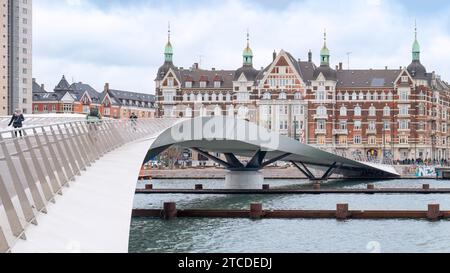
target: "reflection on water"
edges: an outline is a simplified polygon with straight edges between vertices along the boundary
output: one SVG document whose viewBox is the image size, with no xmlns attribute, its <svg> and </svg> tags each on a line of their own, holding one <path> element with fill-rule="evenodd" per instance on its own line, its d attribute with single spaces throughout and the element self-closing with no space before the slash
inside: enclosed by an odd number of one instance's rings
<svg viewBox="0 0 450 273">
<path fill-rule="evenodd" d="M 130 252 L 369 252 L 373 251 L 390 252 L 450 252 L 450 221 L 433 222 L 415 220 L 383 220 L 373 221 L 359 220 L 340 222 L 333 220 L 265 220 L 255 221 L 244 219 L 180 219 L 168 222 L 155 219 L 133 219 L 130 238 Z M 450 210 L 450 198 L 446 195 L 407 195 L 391 194 L 387 195 L 212 195 L 136 195 L 134 208 L 161 208 L 163 202 L 176 201 L 179 208 L 232 209 L 248 209 L 250 202 L 263 202 L 265 209 L 335 209 L 337 203 L 349 203 L 351 209 L 359 209 L 426 210 L 428 203 L 440 203 L 442 210 Z M 206 180 L 201 182 L 190 180 L 162 180 L 152 182 L 156 188 L 193 188 L 195 184 L 202 183 L 207 188 L 222 188 L 223 180 Z M 437 188 L 450 186 L 449 182 L 429 180 L 394 180 L 376 182 L 377 187 L 420 187 L 425 183 Z M 294 188 L 310 187 L 306 181 L 278 180 L 270 180 L 271 187 Z M 337 188 L 365 188 L 367 183 L 334 181 L 324 187 Z M 139 182 L 138 187 L 144 187 L 145 183 Z"/>
</svg>

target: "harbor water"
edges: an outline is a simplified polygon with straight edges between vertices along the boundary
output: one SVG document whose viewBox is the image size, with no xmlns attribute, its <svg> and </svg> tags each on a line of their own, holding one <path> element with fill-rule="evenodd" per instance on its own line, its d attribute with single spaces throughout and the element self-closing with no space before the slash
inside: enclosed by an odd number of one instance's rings
<svg viewBox="0 0 450 273">
<path fill-rule="evenodd" d="M 359 253 L 424 252 L 441 252 L 450 253 L 450 221 L 431 222 L 424 220 L 350 220 L 346 221 L 295 219 L 291 220 L 267 219 L 257 221 L 246 219 L 179 219 L 172 221 L 165 221 L 149 218 L 134 218 L 131 225 L 130 242 L 130 252 L 139 253 L 269 253 L 342 253 L 346 252 Z M 334 210 L 337 203 L 348 203 L 351 210 L 426 210 L 428 204 L 437 203 L 441 205 L 441 210 L 450 210 L 450 199 L 448 195 L 405 195 L 397 194 L 373 195 L 345 194 L 321 195 L 173 195 L 136 195 L 134 208 L 160 209 L 165 201 L 176 202 L 179 209 L 248 209 L 251 202 L 262 202 L 265 209 L 275 209 Z M 156 189 L 194 188 L 194 184 L 203 184 L 206 189 L 216 189 L 223 188 L 224 180 L 155 180 L 151 182 Z M 378 187 L 387 188 L 421 188 L 423 184 L 430 184 L 432 188 L 450 188 L 450 182 L 430 180 L 392 180 L 390 181 L 369 181 Z M 267 183 L 274 187 L 299 189 L 312 187 L 304 180 L 268 180 Z M 366 188 L 369 182 L 355 182 L 335 181 L 323 186 L 323 188 Z M 147 182 L 138 182 L 138 188 L 144 188 Z"/>
</svg>

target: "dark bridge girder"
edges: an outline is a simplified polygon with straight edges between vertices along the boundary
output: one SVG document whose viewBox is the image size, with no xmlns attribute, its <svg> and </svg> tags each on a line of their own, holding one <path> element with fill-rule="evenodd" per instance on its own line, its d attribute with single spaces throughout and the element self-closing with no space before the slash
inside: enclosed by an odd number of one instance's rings
<svg viewBox="0 0 450 273">
<path fill-rule="evenodd" d="M 325 181 L 329 179 L 340 167 L 341 166 L 337 166 L 337 162 L 333 163 L 329 168 L 324 174 L 321 178 L 319 178 L 315 177 L 313 173 L 309 170 L 305 164 L 301 162 L 297 162 L 291 161 L 291 163 L 305 175 L 308 179 L 316 181 Z"/>
<path fill-rule="evenodd" d="M 209 153 L 198 148 L 189 148 L 192 150 L 202 155 L 220 165 L 221 165 L 230 170 L 241 171 L 251 171 L 260 170 L 270 165 L 291 155 L 291 153 L 286 153 L 272 159 L 264 161 L 267 154 L 266 151 L 257 150 L 249 162 L 245 165 L 241 162 L 237 158 L 234 154 L 230 153 L 224 153 L 226 161 L 223 160 Z"/>
</svg>

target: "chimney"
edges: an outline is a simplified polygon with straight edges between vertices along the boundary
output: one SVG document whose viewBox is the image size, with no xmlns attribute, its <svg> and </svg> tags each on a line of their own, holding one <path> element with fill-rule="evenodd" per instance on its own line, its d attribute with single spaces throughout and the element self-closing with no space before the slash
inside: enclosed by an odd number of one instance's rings
<svg viewBox="0 0 450 273">
<path fill-rule="evenodd" d="M 276 50 L 274 50 L 273 55 L 273 60 L 274 62 L 277 56 Z"/>
<path fill-rule="evenodd" d="M 105 83 L 104 89 L 104 93 L 105 92 L 109 91 L 110 87 L 109 89 L 109 83 Z"/>
<path fill-rule="evenodd" d="M 213 67 L 212 70 L 213 71 L 215 71 L 217 69 Z"/>
<path fill-rule="evenodd" d="M 199 64 L 198 63 L 194 63 L 193 66 L 193 70 L 198 70 L 199 68 Z"/>
<path fill-rule="evenodd" d="M 337 64 L 335 68 L 337 70 L 339 70 L 339 66 Z"/>
<path fill-rule="evenodd" d="M 32 82 L 36 82 L 36 78 L 32 78 Z"/>
<path fill-rule="evenodd" d="M 385 70 L 388 70 L 388 66 L 385 66 Z"/>
<path fill-rule="evenodd" d="M 339 64 L 339 70 L 343 70 L 343 64 L 341 61 Z"/>
<path fill-rule="evenodd" d="M 308 55 L 308 62 L 311 63 L 312 63 L 312 52 L 313 51 L 309 50 Z"/>
<path fill-rule="evenodd" d="M 45 89 L 44 86 L 45 88 L 44 84 L 41 84 L 41 89 L 44 90 Z"/>
</svg>

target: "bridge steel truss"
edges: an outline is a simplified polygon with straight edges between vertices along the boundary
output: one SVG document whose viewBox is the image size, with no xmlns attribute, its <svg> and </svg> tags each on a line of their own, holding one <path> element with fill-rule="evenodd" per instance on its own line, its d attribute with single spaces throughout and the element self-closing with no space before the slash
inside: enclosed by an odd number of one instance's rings
<svg viewBox="0 0 450 273">
<path fill-rule="evenodd" d="M 121 120 L 102 120 L 98 122 L 76 121 L 36 126 L 22 129 L 22 138 L 18 130 L 0 131 L 0 253 L 10 252 L 12 246 L 19 240 L 26 240 L 26 230 L 29 225 L 37 225 L 37 215 L 46 214 L 48 202 L 55 203 L 57 195 L 63 195 L 63 188 L 68 186 L 90 166 L 104 155 L 128 143 L 147 137 L 152 136 L 174 124 L 176 119 L 142 119 L 137 121 Z M 20 137 L 14 137 L 17 132 Z"/>
</svg>

